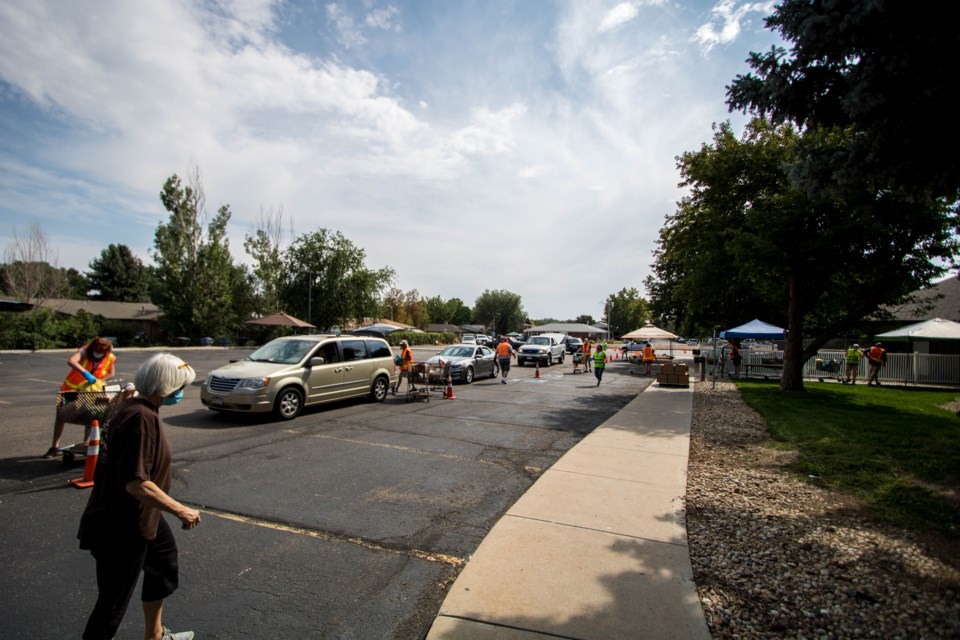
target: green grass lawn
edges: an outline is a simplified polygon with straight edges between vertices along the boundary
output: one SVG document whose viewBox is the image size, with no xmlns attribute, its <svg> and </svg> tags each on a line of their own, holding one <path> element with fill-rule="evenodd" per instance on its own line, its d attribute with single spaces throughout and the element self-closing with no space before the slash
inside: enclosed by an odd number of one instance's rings
<svg viewBox="0 0 960 640">
<path fill-rule="evenodd" d="M 800 455 L 790 469 L 802 477 L 831 489 L 852 494 L 864 501 L 874 518 L 921 531 L 935 531 L 953 538 L 960 538 L 960 416 L 939 406 L 960 398 L 960 392 L 915 390 L 888 387 L 846 386 L 835 384 L 805 384 L 806 393 L 783 393 L 773 383 L 745 381 L 736 383 L 745 401 L 763 416 L 778 447 L 795 451 Z"/>
</svg>

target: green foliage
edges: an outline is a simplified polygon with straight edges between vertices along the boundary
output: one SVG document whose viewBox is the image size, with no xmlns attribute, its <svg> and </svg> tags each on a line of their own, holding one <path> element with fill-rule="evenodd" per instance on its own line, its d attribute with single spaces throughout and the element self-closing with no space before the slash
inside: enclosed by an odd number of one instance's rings
<svg viewBox="0 0 960 640">
<path fill-rule="evenodd" d="M 500 335 L 515 331 L 521 331 L 526 318 L 526 314 L 522 306 L 521 297 L 517 294 L 504 290 L 486 290 L 475 300 L 474 311 L 474 320 L 491 327 L 496 335 Z"/>
<path fill-rule="evenodd" d="M 126 245 L 117 245 L 111 244 L 101 252 L 100 257 L 91 261 L 86 279 L 88 288 L 97 292 L 92 299 L 120 302 L 144 302 L 149 300 L 149 280 L 145 266 L 131 251 Z"/>
<path fill-rule="evenodd" d="M 957 393 L 859 386 L 815 385 L 805 394 L 780 394 L 772 385 L 756 382 L 742 382 L 737 385 L 745 401 L 763 416 L 779 446 L 799 453 L 791 468 L 801 479 L 857 496 L 868 505 L 875 518 L 922 531 L 935 531 L 960 539 L 960 514 L 953 499 L 960 487 L 960 417 L 941 406 L 957 399 Z"/>
<path fill-rule="evenodd" d="M 295 316 L 307 319 L 321 329 L 345 324 L 347 320 L 366 317 L 377 317 L 381 309 L 379 295 L 394 281 L 395 273 L 389 266 L 378 270 L 370 270 L 364 265 L 365 252 L 337 231 L 322 229 L 312 233 L 302 235 L 295 239 L 284 255 L 284 268 L 289 277 L 282 292 L 281 299 L 285 311 Z M 307 308 L 309 299 L 313 309 Z"/>
<path fill-rule="evenodd" d="M 252 286 L 253 315 L 268 315 L 280 311 L 280 296 L 286 277 L 283 267 L 283 251 L 281 245 L 282 213 L 274 217 L 272 213 L 262 217 L 260 228 L 252 235 L 245 236 L 244 245 L 245 250 L 254 260 L 251 277 L 249 281 Z"/>
<path fill-rule="evenodd" d="M 391 346 L 398 346 L 401 340 L 406 340 L 410 346 L 423 345 L 455 344 L 458 341 L 456 335 L 451 333 L 395 331 L 387 335 L 386 339 Z"/>
<path fill-rule="evenodd" d="M 641 296 L 636 288 L 623 288 L 618 293 L 608 296 L 605 306 L 608 315 L 612 335 L 619 336 L 642 327 L 646 321 L 651 319 L 651 313 L 649 303 Z"/>
<path fill-rule="evenodd" d="M 661 230 L 651 277 L 646 282 L 655 314 L 675 318 L 683 332 L 709 331 L 715 325 L 730 327 L 757 317 L 789 328 L 782 388 L 802 390 L 801 365 L 826 341 L 881 306 L 894 303 L 942 274 L 958 249 L 953 233 L 957 213 L 941 201 L 916 200 L 865 185 L 843 198 L 834 195 L 812 196 L 792 185 L 787 168 L 796 158 L 800 143 L 815 138 L 815 145 L 844 147 L 848 137 L 811 132 L 801 135 L 788 125 L 775 126 L 761 118 L 751 122 L 739 141 L 727 123 L 715 131 L 714 143 L 680 157 L 679 166 L 690 195 L 684 198 Z M 810 335 L 814 340 L 803 349 L 801 338 Z"/>
<path fill-rule="evenodd" d="M 153 300 L 165 312 L 162 321 L 170 336 L 202 337 L 222 335 L 235 327 L 238 320 L 234 312 L 232 296 L 236 276 L 226 237 L 226 227 L 231 215 L 228 206 L 221 207 L 209 224 L 205 225 L 206 212 L 202 189 L 197 176 L 193 185 L 184 186 L 175 174 L 167 180 L 160 195 L 163 205 L 170 214 L 168 223 L 158 225 L 155 235 L 153 258 L 156 263 Z"/>
<path fill-rule="evenodd" d="M 0 313 L 0 349 L 32 349 L 76 348 L 83 345 L 101 334 L 103 318 L 80 310 L 76 317 L 59 315 L 48 309 L 43 308 L 27 313 Z"/>
<path fill-rule="evenodd" d="M 767 27 L 780 33 L 792 45 L 789 54 L 781 46 L 749 57 L 755 73 L 737 77 L 728 89 L 728 103 L 732 109 L 751 110 L 780 122 L 793 122 L 805 128 L 852 132 L 850 144 L 827 153 L 804 153 L 795 164 L 795 176 L 812 192 L 825 188 L 835 190 L 853 186 L 856 191 L 866 181 L 889 188 L 954 201 L 960 188 L 960 160 L 955 152 L 960 142 L 960 126 L 953 109 L 956 79 L 960 74 L 960 32 L 956 27 L 960 14 L 960 3 L 938 3 L 933 14 L 907 2 L 886 2 L 783 0 L 767 20 Z"/>
<path fill-rule="evenodd" d="M 401 323 L 421 328 L 425 328 L 430 322 L 430 317 L 425 300 L 421 298 L 419 292 L 415 289 L 408 292 L 404 292 L 396 288 L 390 288 L 383 297 L 379 317 L 386 318 Z"/>
</svg>

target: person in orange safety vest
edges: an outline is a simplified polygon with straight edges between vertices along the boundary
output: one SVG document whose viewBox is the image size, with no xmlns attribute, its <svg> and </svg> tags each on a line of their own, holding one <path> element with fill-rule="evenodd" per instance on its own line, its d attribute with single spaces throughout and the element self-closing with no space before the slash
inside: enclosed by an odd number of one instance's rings
<svg viewBox="0 0 960 640">
<path fill-rule="evenodd" d="M 652 365 L 656 359 L 655 352 L 650 342 L 645 342 L 642 352 L 642 361 L 645 367 L 644 371 L 645 375 L 651 375 L 652 371 Z"/>
<path fill-rule="evenodd" d="M 76 400 L 75 392 L 100 391 L 103 381 L 113 377 L 116 357 L 112 352 L 112 342 L 99 336 L 85 346 L 78 349 L 67 361 L 70 370 L 60 389 L 65 401 Z M 65 424 L 58 411 L 55 421 L 53 437 L 51 446 L 44 455 L 45 458 L 53 458 L 59 454 L 59 442 L 63 432 Z M 74 394 L 72 400 L 69 397 Z"/>
<path fill-rule="evenodd" d="M 504 335 L 498 345 L 496 351 L 502 378 L 502 384 L 507 384 L 507 378 L 510 368 L 511 362 L 511 358 L 516 356 L 515 352 L 508 340 Z"/>
<path fill-rule="evenodd" d="M 878 377 L 881 369 L 886 363 L 886 350 L 882 347 L 882 343 L 878 342 L 867 351 L 868 366 L 868 386 L 875 384 L 880 387 Z"/>
<path fill-rule="evenodd" d="M 398 388 L 404 378 L 408 379 L 408 387 L 410 384 L 410 368 L 414 360 L 413 354 L 406 340 L 402 340 L 399 344 L 401 350 L 399 366 L 400 371 L 396 386 L 393 387 L 392 391 L 395 396 L 397 394 Z"/>
</svg>

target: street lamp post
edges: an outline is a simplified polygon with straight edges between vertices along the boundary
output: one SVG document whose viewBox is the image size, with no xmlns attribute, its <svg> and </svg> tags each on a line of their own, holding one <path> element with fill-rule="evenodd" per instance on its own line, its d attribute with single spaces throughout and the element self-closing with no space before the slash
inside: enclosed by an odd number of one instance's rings
<svg viewBox="0 0 960 640">
<path fill-rule="evenodd" d="M 313 278 L 314 272 L 310 271 L 300 271 L 301 274 L 306 274 L 308 277 L 308 297 L 307 320 L 308 324 L 312 324 L 312 288 Z"/>
</svg>

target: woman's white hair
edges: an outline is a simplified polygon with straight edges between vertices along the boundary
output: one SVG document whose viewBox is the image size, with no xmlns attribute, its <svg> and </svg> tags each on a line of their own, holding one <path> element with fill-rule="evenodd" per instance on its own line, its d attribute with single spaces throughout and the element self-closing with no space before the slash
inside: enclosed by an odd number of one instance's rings
<svg viewBox="0 0 960 640">
<path fill-rule="evenodd" d="M 192 383 L 196 376 L 195 371 L 183 360 L 171 354 L 159 353 L 151 357 L 142 364 L 135 375 L 134 382 L 138 394 L 142 396 L 158 395 L 165 398 L 178 390 Z"/>
</svg>

